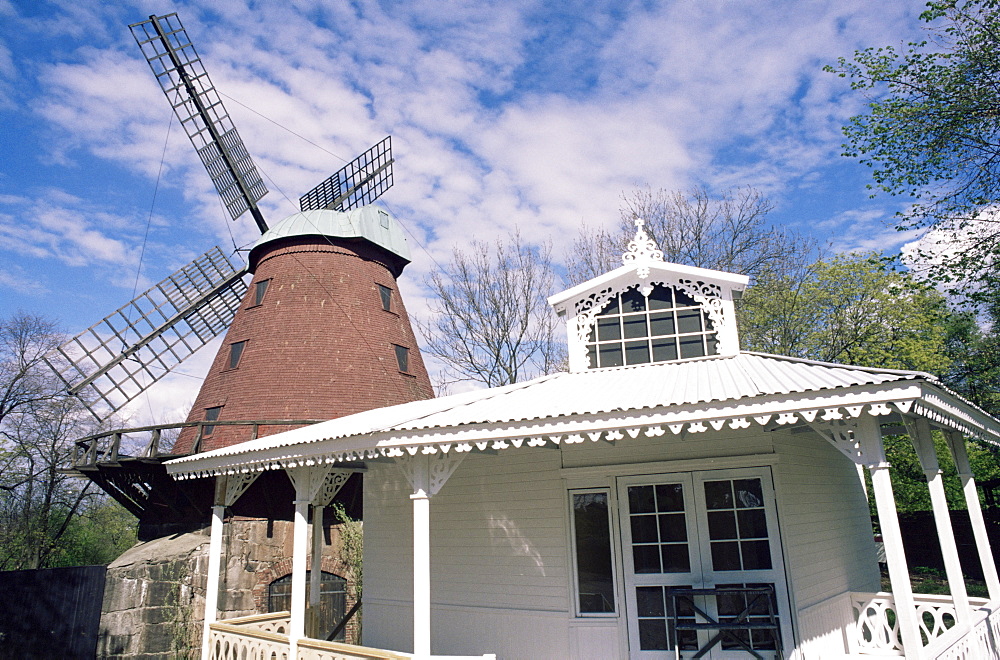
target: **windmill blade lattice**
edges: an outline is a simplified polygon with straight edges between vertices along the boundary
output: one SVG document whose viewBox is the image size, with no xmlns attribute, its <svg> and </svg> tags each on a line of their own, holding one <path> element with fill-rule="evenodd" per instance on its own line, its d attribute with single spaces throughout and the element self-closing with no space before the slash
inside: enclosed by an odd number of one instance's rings
<svg viewBox="0 0 1000 660">
<path fill-rule="evenodd" d="M 120 409 L 200 348 L 227 329 L 248 289 L 243 277 L 247 269 L 235 267 L 219 248 L 215 247 L 151 288 L 109 316 L 60 346 L 47 360 L 51 368 L 62 378 L 69 392 L 80 397 L 96 416 L 104 418 Z"/>
<path fill-rule="evenodd" d="M 151 16 L 149 20 L 129 26 L 157 80 L 200 157 L 229 213 L 234 220 L 249 209 L 262 232 L 268 229 L 255 203 L 268 192 L 260 175 L 211 82 L 197 53 L 175 12 L 164 16 Z"/>
<path fill-rule="evenodd" d="M 391 135 L 381 141 L 339 170 L 308 193 L 300 198 L 300 210 L 304 212 L 309 210 L 326 209 L 344 211 L 372 203 L 393 185 Z"/>
</svg>

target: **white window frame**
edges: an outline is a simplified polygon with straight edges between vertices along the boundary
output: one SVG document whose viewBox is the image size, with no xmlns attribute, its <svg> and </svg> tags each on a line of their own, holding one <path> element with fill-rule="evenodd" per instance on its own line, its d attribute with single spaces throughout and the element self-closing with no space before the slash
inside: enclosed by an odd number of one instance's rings
<svg viewBox="0 0 1000 660">
<path fill-rule="evenodd" d="M 585 619 L 597 619 L 619 618 L 621 611 L 622 596 L 619 577 L 620 568 L 616 527 L 616 518 L 617 500 L 610 486 L 567 488 L 567 505 L 570 557 L 573 609 L 575 617 Z M 612 585 L 615 600 L 613 612 L 580 612 L 579 572 L 577 564 L 576 521 L 573 499 L 573 495 L 602 493 L 607 497 L 609 537 Z"/>
</svg>

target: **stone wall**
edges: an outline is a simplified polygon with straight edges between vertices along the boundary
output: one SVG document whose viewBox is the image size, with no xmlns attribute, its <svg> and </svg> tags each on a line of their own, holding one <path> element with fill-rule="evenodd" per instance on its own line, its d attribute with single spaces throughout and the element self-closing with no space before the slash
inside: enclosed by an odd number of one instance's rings
<svg viewBox="0 0 1000 660">
<path fill-rule="evenodd" d="M 208 561 L 209 535 L 207 528 L 196 532 L 162 538 L 136 545 L 108 566 L 97 657 L 110 659 L 127 658 L 196 658 L 200 655 Z M 219 620 L 267 612 L 267 587 L 273 581 L 291 572 L 292 522 L 248 519 L 227 520 L 224 527 L 223 562 L 219 598 Z M 339 557 L 340 540 L 338 526 L 325 526 L 322 569 L 347 579 L 349 592 L 354 589 L 350 569 Z M 349 643 L 358 641 L 357 627 L 353 621 L 346 632 Z M 349 593 L 347 608 L 354 604 L 353 593 Z"/>
</svg>

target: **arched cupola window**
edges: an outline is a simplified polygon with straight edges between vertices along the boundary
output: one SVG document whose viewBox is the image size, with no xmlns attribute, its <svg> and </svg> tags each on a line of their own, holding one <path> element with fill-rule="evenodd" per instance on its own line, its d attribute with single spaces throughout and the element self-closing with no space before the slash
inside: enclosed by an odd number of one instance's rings
<svg viewBox="0 0 1000 660">
<path fill-rule="evenodd" d="M 718 354 L 718 339 L 714 324 L 702 306 L 690 296 L 678 288 L 663 284 L 654 284 L 648 296 L 644 296 L 638 285 L 613 296 L 595 317 L 587 339 L 588 363 L 591 368 L 618 366 L 667 361 Z"/>
</svg>

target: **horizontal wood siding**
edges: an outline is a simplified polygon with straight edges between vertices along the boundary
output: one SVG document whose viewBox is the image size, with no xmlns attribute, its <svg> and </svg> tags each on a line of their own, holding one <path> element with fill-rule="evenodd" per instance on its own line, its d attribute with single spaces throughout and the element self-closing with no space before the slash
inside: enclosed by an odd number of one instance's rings
<svg viewBox="0 0 1000 660">
<path fill-rule="evenodd" d="M 854 464 L 817 433 L 774 432 L 773 441 L 781 460 L 774 466 L 775 486 L 792 599 L 796 609 L 801 610 L 848 591 L 878 591 L 879 580 L 873 535 L 867 502 Z"/>
<path fill-rule="evenodd" d="M 431 498 L 431 551 L 432 645 L 435 653 L 459 655 L 493 653 L 503 658 L 530 657 L 542 647 L 552 652 L 545 657 L 566 657 L 568 647 L 569 576 L 566 521 L 566 493 L 558 471 L 561 465 L 559 450 L 524 448 L 503 451 L 498 455 L 472 453 L 468 455 L 439 493 Z M 411 611 L 409 600 L 412 589 L 412 527 L 410 490 L 401 472 L 393 465 L 374 465 L 365 478 L 365 644 L 404 650 L 412 639 L 410 620 L 398 621 L 399 613 Z"/>
</svg>

